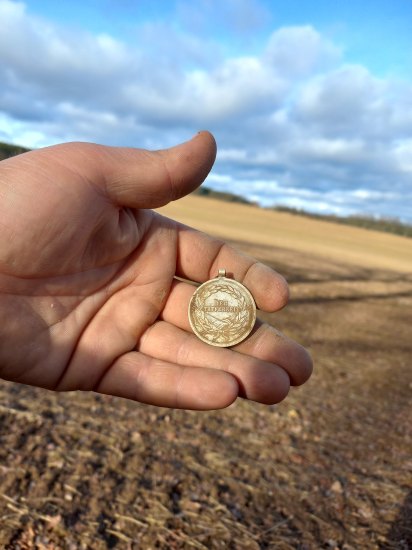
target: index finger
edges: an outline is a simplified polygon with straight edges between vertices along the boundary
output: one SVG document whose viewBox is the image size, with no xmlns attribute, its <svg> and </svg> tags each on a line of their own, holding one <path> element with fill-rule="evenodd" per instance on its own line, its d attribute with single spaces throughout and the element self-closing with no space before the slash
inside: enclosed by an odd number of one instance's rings
<svg viewBox="0 0 412 550">
<path fill-rule="evenodd" d="M 200 283 L 217 276 L 219 269 L 225 269 L 228 275 L 246 286 L 252 294 L 259 309 L 270 312 L 276 311 L 286 306 L 289 296 L 289 292 L 287 282 L 280 274 L 253 258 L 235 249 L 224 241 L 178 223 L 177 227 L 178 235 L 178 250 L 176 275 L 183 278 Z"/>
</svg>

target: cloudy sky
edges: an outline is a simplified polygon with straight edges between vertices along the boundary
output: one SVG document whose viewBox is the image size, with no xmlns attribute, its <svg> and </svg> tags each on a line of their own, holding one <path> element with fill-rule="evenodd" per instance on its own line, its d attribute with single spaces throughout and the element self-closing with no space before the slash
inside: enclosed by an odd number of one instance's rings
<svg viewBox="0 0 412 550">
<path fill-rule="evenodd" d="M 343 215 L 356 213 L 399 218 L 412 223 L 412 9 L 411 0 L 370 0 L 343 2 L 296 0 L 73 0 L 66 2 L 51 0 L 0 0 L 0 140 L 32 147 L 72 140 L 94 141 L 107 144 L 159 148 L 184 140 L 200 129 L 209 129 L 215 134 L 219 149 L 217 162 L 207 185 L 241 194 L 266 206 L 276 204 Z"/>
</svg>

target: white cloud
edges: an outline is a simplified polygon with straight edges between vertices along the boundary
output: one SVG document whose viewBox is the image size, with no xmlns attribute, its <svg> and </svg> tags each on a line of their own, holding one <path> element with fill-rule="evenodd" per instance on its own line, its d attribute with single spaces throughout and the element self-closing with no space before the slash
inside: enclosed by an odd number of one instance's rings
<svg viewBox="0 0 412 550">
<path fill-rule="evenodd" d="M 1 0 L 0 5 L 0 19 L 2 23 L 2 31 L 0 35 L 0 53 L 3 70 L 6 68 L 17 77 L 24 77 L 26 81 L 30 81 L 38 87 L 46 89 L 48 85 L 52 89 L 56 86 L 51 79 L 61 79 L 61 84 L 70 82 L 70 78 L 77 77 L 87 82 L 93 79 L 105 78 L 109 75 L 124 73 L 130 60 L 126 46 L 105 34 L 94 36 L 87 33 L 77 34 L 71 33 L 63 28 L 55 26 L 45 20 L 27 14 L 24 4 L 7 0 Z"/>
<path fill-rule="evenodd" d="M 317 70 L 322 69 L 340 60 L 341 56 L 341 49 L 331 42 L 323 37 L 310 25 L 307 26 L 282 28 L 273 32 L 268 41 L 265 54 L 267 61 L 274 66 L 276 70 L 284 74 L 294 77 L 304 76 Z"/>
<path fill-rule="evenodd" d="M 33 146 L 76 139 L 159 148 L 187 138 L 198 128 L 208 128 L 215 132 L 219 147 L 217 166 L 209 181 L 215 187 L 241 193 L 266 205 L 277 202 L 293 206 L 344 213 L 364 211 L 412 219 L 412 83 L 378 78 L 363 66 L 345 63 L 343 50 L 310 26 L 282 28 L 271 33 L 257 54 L 228 55 L 221 44 L 204 41 L 203 35 L 188 31 L 190 21 L 200 16 L 194 28 L 206 25 L 207 18 L 201 19 L 215 1 L 202 3 L 203 9 L 197 16 L 188 3 L 181 4 L 179 18 L 187 23 L 181 32 L 159 20 L 135 28 L 132 42 L 126 43 L 107 34 L 94 34 L 76 29 L 64 28 L 30 14 L 22 2 L 0 0 L 0 82 L 0 139 Z M 219 24 L 245 36 L 262 23 L 263 12 L 248 25 L 248 13 L 258 1 L 243 0 L 239 21 L 231 23 L 224 13 Z M 238 3 L 228 2 L 229 12 Z"/>
<path fill-rule="evenodd" d="M 345 163 L 352 163 L 366 158 L 367 152 L 367 148 L 364 141 L 358 138 L 348 139 L 338 137 L 325 138 L 327 137 L 314 137 L 313 139 L 300 141 L 294 146 L 294 154 L 301 157 L 301 159 L 305 158 L 309 160 L 316 160 L 324 162 Z"/>
<path fill-rule="evenodd" d="M 299 95 L 296 105 L 296 116 L 302 123 L 310 124 L 324 133 L 332 133 L 342 135 L 357 135 L 359 131 L 366 131 L 365 123 L 373 122 L 372 129 L 377 130 L 383 117 L 388 115 L 386 110 L 389 105 L 386 98 L 388 83 L 378 79 L 371 75 L 365 67 L 353 65 L 345 65 L 324 74 L 311 78 L 304 86 Z"/>
<path fill-rule="evenodd" d="M 412 175 L 412 138 L 410 139 L 401 140 L 394 146 L 394 155 L 398 163 L 399 169 L 402 172 Z"/>
</svg>

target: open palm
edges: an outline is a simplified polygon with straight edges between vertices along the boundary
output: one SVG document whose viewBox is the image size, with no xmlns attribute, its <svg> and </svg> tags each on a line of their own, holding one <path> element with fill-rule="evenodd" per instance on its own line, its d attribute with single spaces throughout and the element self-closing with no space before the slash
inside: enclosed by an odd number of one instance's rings
<svg viewBox="0 0 412 550">
<path fill-rule="evenodd" d="M 287 286 L 282 277 L 263 265 L 243 255 L 221 242 L 149 210 L 177 199 L 194 189 L 204 180 L 214 161 L 216 145 L 209 133 L 201 133 L 189 142 L 168 150 L 154 152 L 77 143 L 61 145 L 28 153 L 0 163 L 0 376 L 6 379 L 56 390 L 93 390 L 161 406 L 207 409 L 225 407 L 239 396 L 266 403 L 278 402 L 286 396 L 290 384 L 301 384 L 309 377 L 312 366 L 306 350 L 266 325 L 260 325 L 250 338 L 233 349 L 214 348 L 198 340 L 191 332 L 187 317 L 187 306 L 195 288 L 181 279 L 201 282 L 217 275 L 218 268 L 224 268 L 251 290 L 260 309 L 274 311 L 284 306 L 287 300 Z"/>
</svg>

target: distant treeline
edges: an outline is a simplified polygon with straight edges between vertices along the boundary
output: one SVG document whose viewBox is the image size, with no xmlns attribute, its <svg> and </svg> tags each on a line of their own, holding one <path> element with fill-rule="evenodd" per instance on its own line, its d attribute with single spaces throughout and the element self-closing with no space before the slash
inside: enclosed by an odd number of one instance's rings
<svg viewBox="0 0 412 550">
<path fill-rule="evenodd" d="M 373 230 L 386 232 L 412 238 L 412 225 L 405 224 L 395 219 L 378 219 L 361 215 L 343 217 L 331 215 L 323 215 L 310 213 L 306 211 L 282 206 L 272 208 L 273 210 L 316 219 L 342 224 L 360 227 Z M 230 202 L 252 205 L 257 207 L 258 205 L 238 195 L 228 192 L 222 192 L 213 190 L 206 186 L 202 186 L 193 193 L 195 194 Z M 0 161 L 13 156 L 20 154 L 29 150 L 23 147 L 0 142 Z"/>
<path fill-rule="evenodd" d="M 256 204 L 238 195 L 227 192 L 216 191 L 209 188 L 205 186 L 201 186 L 201 187 L 195 190 L 193 194 L 204 196 L 211 198 L 215 198 L 227 202 L 231 202 L 257 206 Z"/>
<path fill-rule="evenodd" d="M 3 160 L 10 157 L 26 152 L 30 150 L 23 147 L 12 145 L 6 143 L 0 142 L 0 160 Z"/>
</svg>

